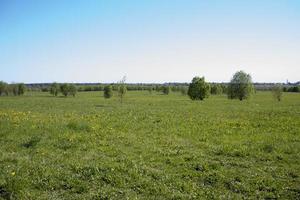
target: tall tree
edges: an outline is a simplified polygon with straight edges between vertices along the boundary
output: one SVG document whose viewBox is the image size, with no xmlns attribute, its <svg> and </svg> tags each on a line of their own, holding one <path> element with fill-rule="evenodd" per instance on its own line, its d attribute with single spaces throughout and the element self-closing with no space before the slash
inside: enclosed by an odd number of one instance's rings
<svg viewBox="0 0 300 200">
<path fill-rule="evenodd" d="M 74 84 L 70 84 L 69 87 L 69 94 L 73 96 L 74 98 L 77 92 L 77 89 L 75 85 Z"/>
<path fill-rule="evenodd" d="M 203 76 L 202 78 L 198 77 L 194 77 L 189 85 L 188 92 L 189 97 L 193 100 L 203 100 L 205 98 L 209 97 L 210 90 L 210 86 L 209 83 L 205 82 L 205 78 Z"/>
<path fill-rule="evenodd" d="M 69 92 L 69 84 L 65 83 L 60 85 L 60 90 L 65 97 L 68 96 Z"/>
<path fill-rule="evenodd" d="M 52 96 L 57 96 L 59 92 L 60 89 L 59 84 L 54 82 L 54 83 L 51 84 L 50 89 L 50 94 L 54 95 Z"/>
<path fill-rule="evenodd" d="M 237 71 L 233 76 L 228 86 L 227 90 L 228 98 L 233 99 L 237 99 L 241 100 L 249 98 L 253 93 L 254 89 L 251 76 L 243 71 Z"/>
<path fill-rule="evenodd" d="M 170 90 L 170 86 L 166 85 L 162 87 L 162 90 L 163 94 L 168 95 L 169 94 L 171 89 Z"/>
<path fill-rule="evenodd" d="M 273 96 L 277 101 L 281 101 L 282 100 L 282 96 L 283 90 L 281 86 L 282 85 L 277 84 L 272 87 L 272 92 Z"/>
<path fill-rule="evenodd" d="M 25 93 L 26 89 L 26 87 L 24 83 L 20 83 L 15 86 L 18 87 L 18 95 L 23 95 Z"/>
<path fill-rule="evenodd" d="M 7 85 L 8 84 L 2 81 L 0 81 L 0 96 L 3 96 L 1 95 L 6 94 Z"/>
<path fill-rule="evenodd" d="M 120 99 L 120 102 L 123 103 L 123 98 L 124 98 L 127 91 L 127 88 L 125 83 L 126 79 L 126 76 L 125 76 L 119 81 L 118 86 L 118 95 Z"/>
</svg>

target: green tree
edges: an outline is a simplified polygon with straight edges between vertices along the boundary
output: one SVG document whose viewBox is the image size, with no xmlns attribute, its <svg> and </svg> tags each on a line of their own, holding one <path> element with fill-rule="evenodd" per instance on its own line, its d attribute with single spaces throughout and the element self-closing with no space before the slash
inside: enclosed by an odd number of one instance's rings
<svg viewBox="0 0 300 200">
<path fill-rule="evenodd" d="M 103 85 L 99 85 L 99 91 L 103 91 L 104 89 Z"/>
<path fill-rule="evenodd" d="M 213 84 L 211 87 L 211 94 L 217 95 L 222 93 L 223 89 L 222 91 L 222 86 L 219 84 Z"/>
<path fill-rule="evenodd" d="M 152 94 L 153 89 L 152 86 L 148 87 L 147 89 L 150 95 L 151 94 Z"/>
<path fill-rule="evenodd" d="M 60 90 L 65 97 L 68 96 L 69 92 L 69 84 L 65 83 L 60 85 Z"/>
<path fill-rule="evenodd" d="M 0 96 L 4 95 L 5 94 L 6 94 L 7 87 L 7 83 L 6 83 L 2 81 L 0 81 Z"/>
<path fill-rule="evenodd" d="M 125 75 L 120 82 L 119 80 L 118 87 L 118 95 L 120 99 L 121 104 L 122 103 L 124 98 L 127 91 L 127 88 L 125 83 L 126 79 Z"/>
<path fill-rule="evenodd" d="M 17 84 L 10 84 L 10 90 L 11 90 L 13 95 L 16 96 L 20 95 L 19 94 L 19 88 Z"/>
<path fill-rule="evenodd" d="M 112 87 L 111 85 L 106 85 L 104 88 L 104 98 L 111 98 L 113 96 L 113 92 Z"/>
<path fill-rule="evenodd" d="M 171 91 L 173 92 L 177 92 L 179 90 L 177 86 L 171 86 Z"/>
<path fill-rule="evenodd" d="M 75 85 L 74 84 L 70 84 L 68 90 L 69 88 L 69 94 L 73 96 L 74 98 L 77 92 L 77 89 Z"/>
<path fill-rule="evenodd" d="M 283 87 L 283 92 L 287 92 L 287 90 L 288 92 L 287 87 Z"/>
<path fill-rule="evenodd" d="M 18 87 L 18 95 L 21 96 L 19 95 L 24 95 L 25 91 L 26 91 L 26 87 L 24 83 L 20 83 L 15 86 Z"/>
<path fill-rule="evenodd" d="M 295 86 L 288 88 L 288 92 L 300 92 L 300 87 L 296 86 Z"/>
<path fill-rule="evenodd" d="M 170 90 L 170 86 L 166 85 L 162 87 L 162 90 L 163 94 L 168 95 L 169 94 L 171 89 Z"/>
<path fill-rule="evenodd" d="M 113 92 L 114 91 L 118 91 L 118 84 L 114 84 L 113 82 L 112 87 Z"/>
<path fill-rule="evenodd" d="M 161 90 L 160 86 L 158 85 L 155 86 L 155 91 L 158 92 Z"/>
<path fill-rule="evenodd" d="M 54 95 L 52 96 L 57 96 L 59 92 L 60 89 L 59 84 L 54 82 L 54 83 L 51 84 L 50 89 L 50 94 Z"/>
<path fill-rule="evenodd" d="M 12 94 L 14 94 L 14 85 L 12 84 L 7 84 L 6 87 L 5 92 L 6 96 L 8 96 Z"/>
<path fill-rule="evenodd" d="M 277 101 L 281 101 L 282 100 L 282 96 L 283 90 L 281 85 L 277 84 L 272 87 L 272 92 L 273 96 Z"/>
<path fill-rule="evenodd" d="M 188 92 L 189 97 L 193 100 L 203 100 L 205 98 L 209 97 L 210 90 L 210 86 L 208 82 L 207 84 L 204 77 L 200 78 L 201 77 L 194 77 L 189 85 Z"/>
<path fill-rule="evenodd" d="M 241 100 L 249 98 L 253 93 L 254 89 L 253 82 L 252 84 L 252 79 L 250 75 L 242 71 L 237 71 L 233 76 L 228 86 L 227 90 L 228 98 L 231 99 L 237 99 Z"/>
<path fill-rule="evenodd" d="M 187 95 L 188 89 L 186 86 L 182 86 L 180 89 L 181 94 L 183 95 Z"/>
</svg>

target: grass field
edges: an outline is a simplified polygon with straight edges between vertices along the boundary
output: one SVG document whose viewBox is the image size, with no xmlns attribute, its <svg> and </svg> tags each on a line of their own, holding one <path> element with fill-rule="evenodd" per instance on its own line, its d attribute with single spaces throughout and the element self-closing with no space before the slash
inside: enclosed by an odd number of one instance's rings
<svg viewBox="0 0 300 200">
<path fill-rule="evenodd" d="M 29 93 L 21 97 L 0 97 L 0 199 L 244 199 L 300 199 L 300 94 L 285 93 L 282 102 L 275 102 L 270 92 L 260 92 L 248 101 L 229 100 L 224 96 L 212 96 L 203 102 L 192 101 L 185 96 L 175 93 L 168 95 L 144 92 L 128 92 L 122 106 L 116 97 L 105 100 L 101 92 L 81 92 L 75 98 L 52 97 L 47 93 Z"/>
</svg>

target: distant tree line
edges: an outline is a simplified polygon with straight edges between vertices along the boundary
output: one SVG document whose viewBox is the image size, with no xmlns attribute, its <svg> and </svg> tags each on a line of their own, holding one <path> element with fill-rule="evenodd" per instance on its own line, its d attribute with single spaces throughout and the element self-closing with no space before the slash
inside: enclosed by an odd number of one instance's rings
<svg viewBox="0 0 300 200">
<path fill-rule="evenodd" d="M 50 92 L 54 96 L 58 96 L 60 93 L 64 96 L 75 96 L 77 92 L 102 91 L 109 91 L 107 96 L 112 96 L 113 92 L 118 93 L 118 97 L 122 99 L 127 91 L 148 91 L 150 95 L 154 92 L 158 92 L 167 95 L 173 92 L 177 92 L 183 95 L 188 95 L 189 88 L 192 90 L 190 83 L 179 83 L 149 84 L 138 83 L 136 84 L 122 84 L 120 88 L 120 83 L 104 84 L 76 84 L 62 83 L 64 84 L 56 83 L 28 84 L 18 83 L 8 84 L 0 80 L 0 96 L 15 95 L 13 96 L 23 95 L 27 91 L 35 91 Z M 229 83 L 206 83 L 210 86 L 201 94 L 205 93 L 205 97 L 201 97 L 202 100 L 210 95 L 217 95 L 226 94 L 230 100 L 236 98 L 241 100 L 246 99 L 254 92 L 257 90 L 268 91 L 278 91 L 278 88 L 274 89 L 278 84 L 268 83 L 252 83 L 251 76 L 241 71 L 239 71 L 234 75 Z M 283 92 L 300 92 L 300 87 L 298 84 L 280 84 L 280 89 Z M 194 80 L 195 84 L 202 81 L 198 80 Z M 191 98 L 200 99 L 200 96 L 197 97 L 193 96 Z M 190 96 L 194 92 L 190 91 Z M 194 84 L 193 87 L 197 87 Z M 205 78 L 203 77 L 199 79 Z"/>
<path fill-rule="evenodd" d="M 242 71 L 237 71 L 233 76 L 230 82 L 227 86 L 227 87 L 217 84 L 210 85 L 210 84 L 206 82 L 204 77 L 194 77 L 189 85 L 188 90 L 188 96 L 193 100 L 204 100 L 204 99 L 209 97 L 210 94 L 220 94 L 226 92 L 229 99 L 238 99 L 242 101 L 243 100 L 249 98 L 254 91 L 254 88 L 251 77 L 250 75 Z"/>
<path fill-rule="evenodd" d="M 62 84 L 54 83 L 52 84 L 51 85 L 49 89 L 50 94 L 54 96 L 58 96 L 59 93 L 63 93 L 61 94 L 66 97 L 69 95 L 73 96 L 74 98 L 77 92 L 77 87 L 73 84 L 64 83 Z"/>
<path fill-rule="evenodd" d="M 0 96 L 19 96 L 23 95 L 26 91 L 26 87 L 25 84 L 21 83 L 6 84 L 8 83 L 1 81 L 0 82 Z"/>
<path fill-rule="evenodd" d="M 210 84 L 205 81 L 204 77 L 194 77 L 192 81 L 189 85 L 187 93 L 192 100 L 203 100 L 209 97 L 209 94 L 213 94 L 213 95 L 226 93 L 229 99 L 237 99 L 241 100 L 248 99 L 252 94 L 256 92 L 256 89 L 252 81 L 251 76 L 243 71 L 237 71 L 233 76 L 228 84 L 220 84 L 216 83 Z M 281 101 L 282 99 L 283 92 L 300 92 L 300 86 L 297 85 L 288 87 L 283 87 L 282 84 L 268 84 L 268 90 L 272 92 L 273 96 L 276 100 Z"/>
<path fill-rule="evenodd" d="M 173 83 L 155 84 L 151 84 L 135 83 L 137 84 L 130 83 L 126 85 L 128 91 L 149 91 L 150 94 L 154 91 L 159 92 L 163 92 L 164 87 L 169 86 L 170 88 L 170 92 L 183 92 L 188 90 L 189 83 Z M 75 83 L 78 92 L 102 91 L 104 91 L 104 87 L 108 85 L 112 86 L 113 91 L 118 91 L 118 83 L 105 84 L 103 83 L 89 83 L 91 84 Z M 229 83 L 210 83 L 211 88 L 210 92 L 212 95 L 221 94 L 227 94 L 227 91 Z M 26 84 L 27 88 L 27 91 L 36 91 L 49 92 L 52 84 L 46 83 L 41 84 Z M 254 91 L 272 91 L 273 86 L 277 84 L 271 83 L 253 83 Z M 283 92 L 300 92 L 300 85 L 290 84 L 282 84 Z"/>
<path fill-rule="evenodd" d="M 290 87 L 283 87 L 283 92 L 300 92 L 300 86 L 292 86 Z"/>
<path fill-rule="evenodd" d="M 123 98 L 124 100 L 125 95 L 127 92 L 127 86 L 125 82 L 126 81 L 126 77 L 124 76 L 118 83 L 117 85 L 113 85 L 114 86 L 111 85 L 106 85 L 104 88 L 104 93 L 103 91 L 104 98 L 108 99 L 112 97 L 113 96 L 113 86 L 115 87 L 114 88 L 116 88 L 121 104 L 123 103 Z"/>
</svg>

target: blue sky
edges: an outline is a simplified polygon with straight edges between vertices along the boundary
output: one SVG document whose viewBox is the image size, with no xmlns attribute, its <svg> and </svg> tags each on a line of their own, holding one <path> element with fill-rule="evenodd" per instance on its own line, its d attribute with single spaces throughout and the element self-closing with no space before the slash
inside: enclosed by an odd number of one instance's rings
<svg viewBox="0 0 300 200">
<path fill-rule="evenodd" d="M 60 0 L 0 0 L 0 79 L 9 82 L 103 82 L 117 82 L 125 75 L 128 82 L 188 82 L 195 76 L 205 76 L 207 81 L 229 81 L 234 71 L 243 70 L 251 74 L 255 82 L 285 82 L 288 78 L 291 82 L 300 80 L 300 1 L 296 0 L 197 0 Z"/>
</svg>

